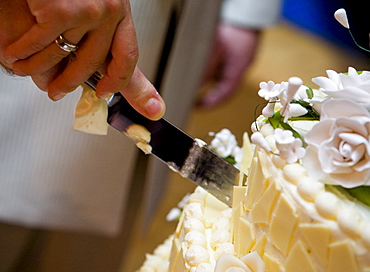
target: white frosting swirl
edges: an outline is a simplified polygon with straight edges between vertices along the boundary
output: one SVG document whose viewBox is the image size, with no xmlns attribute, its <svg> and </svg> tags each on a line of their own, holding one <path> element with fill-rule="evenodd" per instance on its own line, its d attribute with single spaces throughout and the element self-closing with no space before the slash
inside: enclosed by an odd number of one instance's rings
<svg viewBox="0 0 370 272">
<path fill-rule="evenodd" d="M 212 230 L 215 231 L 222 229 L 227 230 L 231 229 L 230 228 L 230 220 L 226 218 L 221 218 L 214 222 L 214 223 L 212 227 Z"/>
<path fill-rule="evenodd" d="M 362 240 L 364 245 L 369 249 L 370 249 L 370 230 L 369 232 L 370 227 L 370 223 L 367 223 L 364 227 L 362 232 L 361 237 Z"/>
<path fill-rule="evenodd" d="M 205 228 L 203 222 L 196 218 L 187 218 L 189 219 L 185 220 L 183 226 L 185 233 L 187 233 L 191 231 L 198 231 L 202 233 L 204 233 L 205 232 Z"/>
<path fill-rule="evenodd" d="M 328 192 L 325 192 L 318 195 L 315 201 L 315 207 L 318 213 L 322 216 L 327 219 L 335 220 L 339 211 L 341 207 L 341 203 L 339 199 L 333 194 Z"/>
<path fill-rule="evenodd" d="M 216 261 L 221 255 L 228 253 L 229 254 L 235 255 L 235 249 L 233 244 L 231 243 L 224 243 L 219 246 L 215 252 L 215 257 Z"/>
<path fill-rule="evenodd" d="M 231 236 L 229 231 L 222 229 L 215 231 L 212 235 L 210 242 L 211 247 L 215 249 L 216 249 L 222 244 L 226 243 L 230 241 L 230 236 Z"/>
<path fill-rule="evenodd" d="M 202 206 L 200 203 L 190 203 L 189 205 L 184 208 L 184 213 L 186 218 L 195 218 L 200 219 L 204 218 Z"/>
<path fill-rule="evenodd" d="M 364 224 L 363 220 L 360 214 L 353 209 L 345 208 L 339 212 L 337 221 L 339 226 L 342 231 L 349 235 L 354 236 L 360 236 L 363 228 Z"/>
<path fill-rule="evenodd" d="M 143 265 L 143 266 L 148 267 L 152 267 L 156 269 L 162 262 L 164 260 L 158 256 L 153 255 L 149 254 L 146 254 L 146 259 Z"/>
<path fill-rule="evenodd" d="M 187 263 L 191 266 L 198 266 L 199 264 L 209 262 L 210 256 L 208 252 L 204 247 L 197 245 L 193 245 L 186 251 L 185 255 L 185 259 Z"/>
<path fill-rule="evenodd" d="M 185 235 L 184 240 L 186 247 L 190 247 L 193 245 L 198 245 L 204 247 L 208 246 L 207 245 L 207 241 L 206 236 L 202 233 L 198 231 L 191 231 Z"/>
<path fill-rule="evenodd" d="M 294 164 L 286 164 L 283 170 L 284 178 L 291 183 L 295 185 L 297 185 L 300 179 L 307 176 L 307 172 L 306 171 L 303 167 L 302 165 L 296 163 Z"/>
<path fill-rule="evenodd" d="M 199 265 L 195 270 L 195 272 L 214 272 L 214 268 L 211 264 L 207 263 L 203 263 Z"/>
<path fill-rule="evenodd" d="M 324 192 L 325 190 L 324 184 L 313 179 L 309 177 L 305 177 L 300 180 L 300 181 L 297 187 L 297 190 L 301 197 L 307 201 L 312 202 L 314 202 L 316 198 L 319 194 Z"/>
</svg>

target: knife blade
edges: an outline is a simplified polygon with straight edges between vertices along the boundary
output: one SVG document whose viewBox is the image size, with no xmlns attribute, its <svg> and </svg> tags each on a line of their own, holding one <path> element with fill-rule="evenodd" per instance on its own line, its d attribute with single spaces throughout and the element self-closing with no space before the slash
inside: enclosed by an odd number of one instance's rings
<svg viewBox="0 0 370 272">
<path fill-rule="evenodd" d="M 205 146 L 202 145 L 200 141 L 195 139 L 174 125 L 164 118 L 154 121 L 146 118 L 133 109 L 121 94 L 117 93 L 107 102 L 108 108 L 108 122 L 113 128 L 128 136 L 128 130 L 134 125 L 139 126 L 149 133 L 149 139 L 147 144 L 150 146 L 152 154 L 168 165 L 170 169 L 178 173 L 183 177 L 189 179 L 226 204 L 231 208 L 233 187 L 238 184 L 240 173 L 238 169 L 213 152 Z M 97 72 L 84 83 L 95 90 L 98 82 L 101 77 Z"/>
</svg>

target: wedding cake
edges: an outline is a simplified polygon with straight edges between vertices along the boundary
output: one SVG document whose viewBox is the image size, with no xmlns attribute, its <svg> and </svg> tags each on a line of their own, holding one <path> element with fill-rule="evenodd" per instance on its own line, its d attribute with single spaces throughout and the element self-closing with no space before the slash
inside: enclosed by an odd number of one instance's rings
<svg viewBox="0 0 370 272">
<path fill-rule="evenodd" d="M 258 93 L 266 102 L 261 115 L 252 125 L 252 136 L 244 135 L 243 148 L 238 147 L 234 136 L 226 129 L 216 134 L 209 147 L 227 160 L 233 163 L 247 176 L 246 181 L 242 174 L 239 183 L 234 187 L 232 208 L 227 206 L 199 187 L 186 200 L 175 233 L 156 249 L 153 254 L 148 254 L 139 272 L 240 272 L 285 271 L 289 272 L 312 271 L 346 272 L 353 271 L 370 271 L 370 71 L 359 71 L 350 67 L 347 73 L 338 73 L 332 70 L 327 70 L 327 76 L 316 77 L 312 81 L 317 85 L 316 89 L 304 84 L 300 78 L 296 77 L 277 84 L 272 81 L 261 83 Z M 334 14 L 338 21 L 349 30 L 345 10 L 341 9 Z"/>
<path fill-rule="evenodd" d="M 261 116 L 252 125 L 251 144 L 245 136 L 243 148 L 238 148 L 234 137 L 227 129 L 217 133 L 209 147 L 224 157 L 235 161 L 242 172 L 248 175 L 247 181 L 241 179 L 239 185 L 234 188 L 232 209 L 199 188 L 187 198 L 176 232 L 152 254 L 147 254 L 147 259 L 141 268 L 140 272 L 157 271 L 190 272 L 214 271 L 218 272 L 257 271 L 328 271 L 333 272 L 370 271 L 370 186 L 370 84 L 370 71 L 358 72 L 353 68 L 349 68 L 348 73 L 338 73 L 329 69 L 326 77 L 317 77 L 312 80 L 320 87 L 315 90 L 303 84 L 297 76 L 279 84 L 270 81 L 260 83 L 259 95 L 267 100 Z"/>
</svg>

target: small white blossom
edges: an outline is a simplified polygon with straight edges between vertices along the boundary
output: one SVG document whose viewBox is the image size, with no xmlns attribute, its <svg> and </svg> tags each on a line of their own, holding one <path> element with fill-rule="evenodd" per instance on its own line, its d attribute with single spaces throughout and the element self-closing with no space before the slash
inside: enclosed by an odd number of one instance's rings
<svg viewBox="0 0 370 272">
<path fill-rule="evenodd" d="M 285 82 L 280 83 L 282 84 L 276 84 L 272 81 L 267 81 L 269 82 L 261 82 L 259 86 L 260 86 L 260 90 L 258 91 L 258 95 L 268 101 L 272 100 L 270 99 L 275 99 L 280 96 L 281 93 L 286 89 L 287 85 L 287 83 Z"/>
<path fill-rule="evenodd" d="M 235 167 L 239 168 L 241 164 L 243 157 L 243 149 L 238 146 L 237 145 L 234 149 L 232 154 L 231 154 L 234 158 L 236 162 Z"/>
<path fill-rule="evenodd" d="M 305 150 L 302 146 L 302 140 L 294 137 L 292 132 L 288 130 L 284 130 L 277 128 L 275 131 L 275 135 L 276 147 L 278 148 L 280 156 L 281 157 L 287 160 L 288 163 L 294 163 L 298 161 L 296 160 L 303 158 L 305 154 Z"/>
<path fill-rule="evenodd" d="M 210 145 L 211 149 L 213 150 L 222 157 L 225 158 L 231 155 L 234 149 L 237 145 L 236 137 L 227 129 L 223 129 L 218 133 L 213 135 L 215 136 Z"/>
<path fill-rule="evenodd" d="M 288 145 L 294 142 L 294 139 L 292 131 L 288 130 L 285 130 L 279 128 L 275 129 L 275 138 L 278 149 L 280 147 L 284 148 Z"/>
</svg>

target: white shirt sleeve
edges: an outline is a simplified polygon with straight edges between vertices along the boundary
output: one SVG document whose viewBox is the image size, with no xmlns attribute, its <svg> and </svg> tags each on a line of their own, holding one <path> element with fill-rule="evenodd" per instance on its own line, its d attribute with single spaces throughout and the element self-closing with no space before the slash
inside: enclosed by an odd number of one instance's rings
<svg viewBox="0 0 370 272">
<path fill-rule="evenodd" d="M 280 19 L 282 4 L 282 0 L 224 0 L 221 12 L 221 20 L 228 23 L 235 25 L 252 28 L 259 29 L 269 26 L 276 23 Z"/>
</svg>

